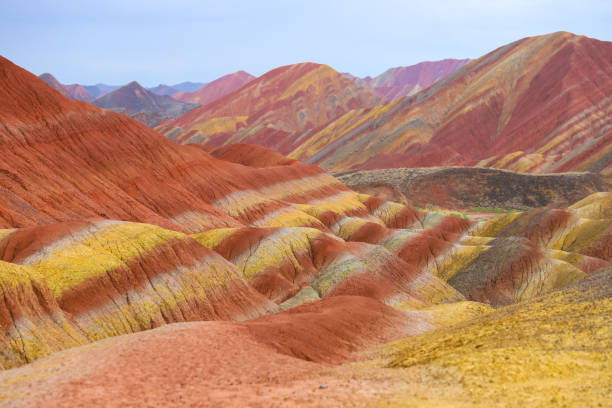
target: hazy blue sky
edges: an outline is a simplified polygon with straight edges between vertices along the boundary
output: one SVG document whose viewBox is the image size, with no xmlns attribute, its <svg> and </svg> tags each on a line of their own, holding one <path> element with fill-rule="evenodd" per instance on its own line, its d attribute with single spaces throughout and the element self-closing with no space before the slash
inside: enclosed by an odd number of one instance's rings
<svg viewBox="0 0 612 408">
<path fill-rule="evenodd" d="M 608 41 L 612 40 L 612 0 L 475 0 L 415 1 L 381 0 L 324 1 L 310 0 L 195 1 L 119 0 L 89 1 L 0 0 L 0 54 L 36 74 L 51 72 L 62 82 L 122 84 L 134 79 L 147 86 L 185 81 L 209 81 L 219 76 L 241 69 L 259 75 L 277 66 L 306 61 L 326 63 L 340 71 L 347 71 L 360 76 L 375 75 L 390 67 L 446 58 L 475 58 L 499 46 L 527 36 L 564 30 Z"/>
</svg>

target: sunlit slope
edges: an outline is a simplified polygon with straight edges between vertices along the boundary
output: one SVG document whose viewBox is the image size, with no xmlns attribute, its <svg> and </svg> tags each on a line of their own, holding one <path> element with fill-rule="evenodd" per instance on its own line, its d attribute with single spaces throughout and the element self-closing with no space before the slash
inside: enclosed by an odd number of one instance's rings
<svg viewBox="0 0 612 408">
<path fill-rule="evenodd" d="M 576 283 L 543 296 L 506 307 L 464 323 L 393 343 L 387 346 L 393 357 L 390 366 L 400 370 L 406 370 L 426 383 L 427 391 L 417 395 L 395 396 L 393 406 L 436 406 L 447 403 L 451 393 L 453 402 L 449 406 L 480 406 L 485 405 L 511 407 L 526 404 L 537 407 L 560 406 L 608 406 L 612 380 L 610 321 L 612 317 L 612 270 L 608 269 Z"/>
</svg>

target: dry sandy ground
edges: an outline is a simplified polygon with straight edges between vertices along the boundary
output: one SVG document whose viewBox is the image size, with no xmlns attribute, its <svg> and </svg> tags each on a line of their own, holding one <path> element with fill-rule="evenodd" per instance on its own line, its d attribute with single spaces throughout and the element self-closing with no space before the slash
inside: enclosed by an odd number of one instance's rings
<svg viewBox="0 0 612 408">
<path fill-rule="evenodd" d="M 375 406 L 396 400 L 399 394 L 410 393 L 421 396 L 426 394 L 425 386 L 407 377 L 408 371 L 378 368 L 379 362 L 356 363 L 334 366 L 305 361 L 279 353 L 271 347 L 255 340 L 247 328 L 224 322 L 198 322 L 174 324 L 150 331 L 108 339 L 89 345 L 60 352 L 21 368 L 6 371 L 0 374 L 0 395 L 2 406 L 19 407 L 90 407 L 94 406 L 115 407 L 166 407 L 170 406 L 209 407 Z"/>
</svg>

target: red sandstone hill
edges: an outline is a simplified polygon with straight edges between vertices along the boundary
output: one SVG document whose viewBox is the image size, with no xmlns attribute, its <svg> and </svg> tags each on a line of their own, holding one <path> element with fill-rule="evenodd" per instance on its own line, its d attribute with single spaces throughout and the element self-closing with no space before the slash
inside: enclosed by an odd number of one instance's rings
<svg viewBox="0 0 612 408">
<path fill-rule="evenodd" d="M 362 79 L 376 94 L 385 100 L 390 101 L 399 98 L 412 95 L 427 88 L 433 84 L 443 79 L 457 70 L 469 62 L 469 59 L 446 59 L 439 61 L 434 61 L 422 62 L 415 65 L 392 68 L 375 77 L 366 77 Z"/>
<path fill-rule="evenodd" d="M 2 83 L 0 103 L 1 141 L 1 200 L 0 227 L 24 227 L 74 219 L 101 217 L 146 222 L 181 230 L 180 226 L 169 220 L 187 210 L 207 215 L 213 224 L 229 226 L 237 224 L 203 201 L 207 196 L 211 203 L 217 199 L 221 191 L 229 192 L 241 184 L 235 173 L 229 185 L 229 178 L 212 175 L 210 168 L 224 168 L 226 162 L 217 161 L 204 152 L 178 146 L 152 130 L 124 116 L 84 103 L 63 98 L 43 81 L 2 57 L 0 67 L 0 79 Z M 159 185 L 162 180 L 166 183 L 175 184 L 172 194 Z M 193 172 L 179 171 L 186 163 L 191 163 Z M 53 128 L 41 125 L 50 121 L 59 124 Z M 34 143 L 40 149 L 31 149 Z"/>
<path fill-rule="evenodd" d="M 302 63 L 277 68 L 250 82 L 241 88 L 209 104 L 188 113 L 175 120 L 161 125 L 157 130 L 180 143 L 198 143 L 216 146 L 232 143 L 252 143 L 272 148 L 282 153 L 290 152 L 296 146 L 300 144 L 301 136 L 353 109 L 372 107 L 378 102 L 378 98 L 370 91 L 326 65 L 311 63 Z"/>
<path fill-rule="evenodd" d="M 172 95 L 174 99 L 184 102 L 195 103 L 202 105 L 206 105 L 240 88 L 255 78 L 256 77 L 244 71 L 240 71 L 223 76 L 205 85 L 196 91 L 190 92 L 179 92 Z"/>
<path fill-rule="evenodd" d="M 595 193 L 567 208 L 543 208 L 504 215 L 482 224 L 437 212 L 422 212 L 405 205 L 354 192 L 316 166 L 288 159 L 263 147 L 224 146 L 209 153 L 201 145 L 181 146 L 127 117 L 83 102 L 68 100 L 43 81 L 0 56 L 0 368 L 19 368 L 0 372 L 0 400 L 12 406 L 148 405 L 275 406 L 331 406 L 364 405 L 364 390 L 372 405 L 379 405 L 381 383 L 390 400 L 401 402 L 415 384 L 405 382 L 415 372 L 373 370 L 382 363 L 332 366 L 361 357 L 364 348 L 402 337 L 402 365 L 432 362 L 433 384 L 440 384 L 438 358 L 427 350 L 454 355 L 459 346 L 485 356 L 468 359 L 468 374 L 487 361 L 492 372 L 518 373 L 517 381 L 526 382 L 517 362 L 499 357 L 499 341 L 486 337 L 500 329 L 502 341 L 535 326 L 537 347 L 519 338 L 500 355 L 522 351 L 525 360 L 537 355 L 538 379 L 559 370 L 539 361 L 551 361 L 551 353 L 567 342 L 566 367 L 575 372 L 575 349 L 596 350 L 585 364 L 590 373 L 574 379 L 578 401 L 585 401 L 584 379 L 606 378 L 607 366 L 601 364 L 609 350 L 607 334 L 611 275 L 596 279 L 612 262 L 612 193 Z M 579 282 L 585 290 L 559 298 L 553 291 Z M 597 380 L 595 393 L 607 396 L 605 380 Z M 463 390 L 463 376 L 443 384 Z M 519 302 L 495 315 L 486 302 L 496 307 Z M 514 330 L 524 312 L 530 312 L 520 331 Z M 472 326 L 447 327 L 477 317 Z M 540 394 L 549 402 L 550 382 Z M 403 385 L 388 382 L 400 372 Z M 406 342 L 426 354 L 405 349 Z M 484 384 L 494 377 L 485 370 Z M 462 365 L 441 360 L 453 369 Z M 424 341 L 415 335 L 431 332 Z"/>
<path fill-rule="evenodd" d="M 149 126 L 154 126 L 165 120 L 177 117 L 198 106 L 197 104 L 179 102 L 166 95 L 159 95 L 147 90 L 135 81 L 130 83 L 95 100 L 92 103 L 97 106 L 125 114 Z"/>
<path fill-rule="evenodd" d="M 563 32 L 548 35 L 526 38 L 501 47 L 469 63 L 428 89 L 404 100 L 396 100 L 386 106 L 369 111 L 353 111 L 311 134 L 289 156 L 296 159 L 316 163 L 327 169 L 338 171 L 359 168 L 420 167 L 462 165 L 500 168 L 523 172 L 560 172 L 573 170 L 611 173 L 612 158 L 612 43 Z"/>
<path fill-rule="evenodd" d="M 406 227 L 419 224 L 422 213 L 353 192 L 315 166 L 282 159 L 277 153 L 258 147 L 266 162 L 248 154 L 248 145 L 217 152 L 224 160 L 216 159 L 197 146 L 181 146 L 125 116 L 85 103 L 66 99 L 42 80 L 0 57 L 0 204 L 0 325 L 1 367 L 14 367 L 59 350 L 113 336 L 145 330 L 170 323 L 198 320 L 245 320 L 280 310 L 325 297 L 359 295 L 364 315 L 348 314 L 340 299 L 310 307 L 304 319 L 291 310 L 271 322 L 254 323 L 249 330 L 259 337 L 270 331 L 299 333 L 280 346 L 286 352 L 298 349 L 291 342 L 307 342 L 300 348 L 315 356 L 322 352 L 316 345 L 317 316 L 322 312 L 343 325 L 331 324 L 331 329 L 358 333 L 367 321 L 371 323 L 366 333 L 339 340 L 341 350 L 330 350 L 332 355 L 350 353 L 385 325 L 381 315 L 402 316 L 381 302 L 409 301 L 420 304 L 463 297 L 429 272 L 416 268 L 431 254 L 438 254 L 452 246 L 442 238 L 455 237 L 471 225 L 468 221 L 451 217 L 436 217 L 429 232 L 418 244 L 436 246 L 420 256 L 411 255 L 410 264 L 385 248 L 366 242 L 347 242 L 331 232 L 343 223 L 357 221 L 380 237 L 392 234 L 390 227 Z M 314 299 L 303 294 L 318 293 Z M 342 227 L 338 232 L 356 230 Z M 308 341 L 301 333 L 312 334 Z M 380 217 L 373 215 L 381 207 Z"/>
<path fill-rule="evenodd" d="M 183 232 L 199 232 L 205 229 L 247 225 L 278 211 L 284 216 L 289 209 L 305 223 L 326 229 L 316 218 L 294 209 L 293 205 L 278 198 L 291 194 L 299 203 L 350 192 L 346 187 L 315 166 L 286 159 L 267 149 L 268 164 L 284 164 L 257 169 L 233 163 L 242 161 L 249 165 L 257 163 L 256 158 L 240 159 L 241 147 L 230 148 L 218 153 L 228 160 L 218 160 L 199 147 L 178 145 L 153 130 L 126 117 L 93 105 L 65 98 L 40 79 L 3 58 L 0 62 L 0 122 L 4 125 L 0 129 L 0 191 L 0 228 L 20 228 L 99 217 L 110 219 L 148 223 Z M 234 198 L 224 201 L 224 196 L 239 195 L 248 191 L 236 202 Z M 288 188 L 292 181 L 296 182 L 296 192 Z M 269 188 L 265 193 L 255 193 L 258 188 Z M 364 211 L 363 204 L 350 201 Z M 301 183 L 302 178 L 310 179 L 308 183 Z M 142 91 L 135 83 L 132 88 Z M 234 204 L 241 208 L 234 212 Z M 276 189 L 269 186 L 285 185 Z"/>
</svg>

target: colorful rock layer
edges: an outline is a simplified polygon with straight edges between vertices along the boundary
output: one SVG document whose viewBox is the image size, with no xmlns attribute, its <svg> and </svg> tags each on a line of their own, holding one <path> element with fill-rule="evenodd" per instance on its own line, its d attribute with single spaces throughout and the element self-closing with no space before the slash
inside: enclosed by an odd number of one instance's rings
<svg viewBox="0 0 612 408">
<path fill-rule="evenodd" d="M 595 193 L 565 209 L 546 208 L 508 214 L 481 223 L 439 212 L 421 212 L 409 206 L 353 191 L 314 165 L 301 163 L 264 148 L 242 144 L 215 149 L 211 154 L 200 146 L 181 146 L 125 116 L 64 98 L 41 79 L 0 58 L 0 321 L 0 365 L 5 368 L 23 367 L 0 374 L 0 397 L 10 405 L 41 406 L 87 405 L 104 393 L 98 404 L 118 406 L 146 401 L 187 404 L 206 401 L 219 405 L 231 397 L 215 390 L 234 390 L 234 380 L 264 386 L 306 374 L 318 381 L 348 382 L 348 374 L 335 374 L 329 365 L 354 359 L 366 347 L 427 332 L 492 313 L 492 308 L 525 301 L 596 276 L 612 262 L 612 192 Z M 233 404 L 262 401 L 249 384 Z M 351 393 L 335 401 L 341 404 L 360 395 Z M 110 403 L 106 389 L 117 386 Z M 406 354 L 399 354 L 395 365 L 402 366 Z M 589 340 L 583 336 L 576 340 L 586 348 Z M 180 391 L 183 386 L 195 387 L 195 392 Z"/>
<path fill-rule="evenodd" d="M 534 407 L 565 406 L 607 406 L 611 380 L 609 322 L 612 315 L 612 270 L 608 269 L 560 290 L 494 311 L 481 304 L 468 302 L 441 305 L 404 314 L 363 297 L 337 297 L 245 323 L 219 322 L 200 322 L 176 324 L 128 336 L 121 336 L 60 352 L 21 368 L 0 373 L 0 397 L 5 405 L 17 407 L 57 407 L 102 405 L 110 407 L 149 405 L 232 407 L 246 406 L 371 407 L 385 406 L 456 407 L 510 406 L 525 402 Z M 388 328 L 403 324 L 429 331 L 420 335 L 418 330 L 403 332 L 414 336 L 384 345 L 365 361 L 332 367 L 318 363 L 342 356 L 357 337 L 365 345 L 388 338 L 393 333 Z M 363 320 L 360 325 L 345 317 L 354 315 Z M 365 335 L 377 333 L 378 340 Z M 431 330 L 430 322 L 435 322 L 437 329 Z M 452 319 L 443 323 L 440 316 Z M 374 326 L 372 318 L 379 319 Z"/>
<path fill-rule="evenodd" d="M 395 167 L 478 166 L 533 173 L 587 171 L 611 174 L 612 135 L 609 124 L 612 95 L 612 44 L 563 32 L 548 35 L 526 38 L 504 46 L 472 61 L 456 60 L 425 63 L 403 69 L 393 69 L 375 78 L 362 79 L 340 74 L 327 66 L 308 63 L 282 67 L 269 72 L 223 98 L 158 127 L 162 134 L 182 144 L 194 143 L 214 147 L 235 143 L 250 143 L 272 148 L 295 159 L 316 164 L 325 169 L 336 172 L 352 169 L 371 169 Z M 391 102 L 374 103 L 373 93 L 381 94 Z M 409 89 L 404 87 L 406 80 L 415 86 Z M 422 81 L 424 88 L 414 93 Z M 404 98 L 396 97 L 406 92 L 410 95 Z"/>
<path fill-rule="evenodd" d="M 355 110 L 347 113 L 326 126 L 311 132 L 305 140 L 290 153 L 289 157 L 318 164 L 325 169 L 339 171 L 354 168 L 424 167 L 435 166 L 472 165 L 538 173 L 576 170 L 611 173 L 612 132 L 610 125 L 612 102 L 612 43 L 561 32 L 543 36 L 527 38 L 504 46 L 469 63 L 428 89 L 411 97 L 397 100 L 370 110 Z"/>
<path fill-rule="evenodd" d="M 386 347 L 391 359 L 389 366 L 404 372 L 408 378 L 418 378 L 426 388 L 416 395 L 397 395 L 390 397 L 400 406 L 452 406 L 473 407 L 484 406 L 515 406 L 519 403 L 534 407 L 567 406 L 609 406 L 612 375 L 610 323 L 612 316 L 612 269 L 608 269 L 563 289 L 501 309 L 470 321 L 391 344 Z"/>
<path fill-rule="evenodd" d="M 3 366 L 13 367 L 56 350 L 111 336 L 144 330 L 168 323 L 195 320 L 242 320 L 329 296 L 362 295 L 388 304 L 405 303 L 422 305 L 463 298 L 459 293 L 424 269 L 428 257 L 444 253 L 470 223 L 453 217 L 430 217 L 402 205 L 355 193 L 316 167 L 287 159 L 261 148 L 256 156 L 243 157 L 244 145 L 219 152 L 226 160 L 217 160 L 200 148 L 178 145 L 127 118 L 83 103 L 65 100 L 42 81 L 2 59 L 2 124 L 2 195 L 0 259 L 5 263 L 8 283 L 19 273 L 18 285 L 3 286 L 6 303 L 3 338 L 8 347 Z M 394 229 L 414 227 L 421 231 L 425 223 L 429 229 L 422 239 L 417 232 L 395 237 Z M 431 254 L 423 257 L 403 255 L 416 245 L 429 245 Z"/>
<path fill-rule="evenodd" d="M 211 103 L 186 114 L 176 120 L 163 124 L 157 128 L 161 133 L 182 144 L 197 143 L 215 147 L 233 143 L 253 143 L 272 148 L 284 154 L 289 153 L 304 140 L 313 129 L 324 125 L 333 119 L 353 109 L 370 107 L 377 103 L 378 99 L 372 92 L 332 69 L 328 66 L 311 63 L 302 63 L 277 68 L 248 83 L 241 88 Z"/>
</svg>

